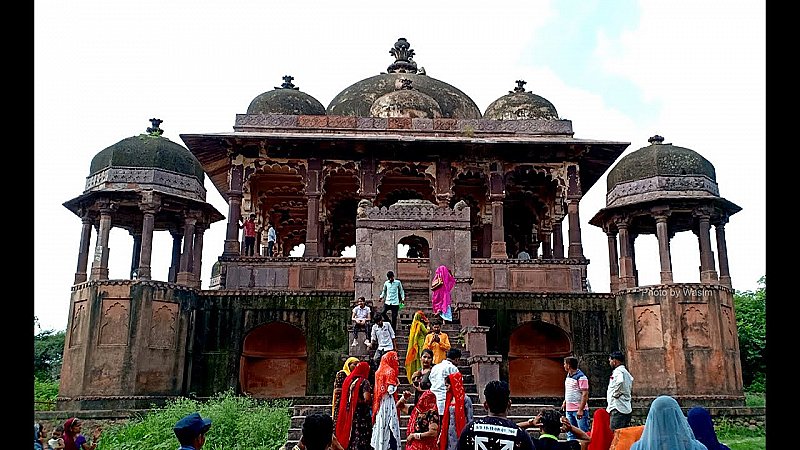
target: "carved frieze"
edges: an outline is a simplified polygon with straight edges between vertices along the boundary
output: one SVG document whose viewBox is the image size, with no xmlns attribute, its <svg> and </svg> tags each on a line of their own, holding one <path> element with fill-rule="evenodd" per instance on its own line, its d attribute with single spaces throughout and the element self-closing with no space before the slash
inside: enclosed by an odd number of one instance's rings
<svg viewBox="0 0 800 450">
<path fill-rule="evenodd" d="M 657 176 L 619 184 L 606 194 L 606 207 L 611 207 L 651 200 L 667 192 L 671 195 L 690 198 L 707 197 L 719 197 L 719 191 L 717 183 L 704 176 Z"/>
<path fill-rule="evenodd" d="M 161 193 L 186 197 L 205 202 L 206 191 L 203 185 L 197 178 L 159 169 L 147 168 L 123 168 L 111 167 L 96 173 L 87 179 L 84 192 L 97 191 L 129 191 L 151 189 Z"/>
</svg>

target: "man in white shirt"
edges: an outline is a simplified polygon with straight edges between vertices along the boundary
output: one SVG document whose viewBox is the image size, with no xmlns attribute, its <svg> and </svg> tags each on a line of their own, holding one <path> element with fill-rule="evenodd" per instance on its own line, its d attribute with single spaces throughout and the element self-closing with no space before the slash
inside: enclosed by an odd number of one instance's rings
<svg viewBox="0 0 800 450">
<path fill-rule="evenodd" d="M 624 354 L 619 351 L 612 351 L 609 356 L 609 364 L 613 369 L 607 390 L 607 410 L 610 415 L 610 427 L 612 431 L 621 428 L 628 427 L 630 424 L 632 413 L 631 397 L 633 378 L 624 365 Z"/>
<path fill-rule="evenodd" d="M 456 348 L 449 348 L 446 359 L 433 366 L 429 374 L 429 378 L 431 385 L 430 391 L 434 393 L 437 402 L 437 406 L 440 416 L 444 414 L 446 397 L 446 389 L 445 380 L 447 376 L 459 371 L 456 365 L 461 357 L 461 351 Z"/>
<path fill-rule="evenodd" d="M 268 225 L 267 240 L 267 256 L 270 257 L 274 256 L 275 247 L 277 238 L 275 229 L 271 223 Z"/>
<path fill-rule="evenodd" d="M 390 323 L 386 322 L 382 314 L 376 313 L 374 316 L 374 323 L 371 330 L 371 342 L 377 344 L 377 348 L 374 354 L 373 359 L 374 367 L 378 367 L 383 354 L 396 348 L 395 332 Z"/>
<path fill-rule="evenodd" d="M 357 340 L 358 332 L 363 332 L 366 338 L 364 342 L 368 349 L 371 346 L 370 335 L 367 330 L 367 323 L 371 315 L 371 309 L 366 304 L 365 297 L 362 296 L 357 299 L 357 304 L 353 309 L 351 318 L 353 322 L 353 341 L 351 345 L 353 347 L 357 346 Z"/>
</svg>

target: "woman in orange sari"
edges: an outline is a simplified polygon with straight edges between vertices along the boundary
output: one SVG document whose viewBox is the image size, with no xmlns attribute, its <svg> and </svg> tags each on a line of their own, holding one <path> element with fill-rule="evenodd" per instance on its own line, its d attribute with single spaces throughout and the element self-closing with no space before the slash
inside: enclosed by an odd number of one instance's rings
<svg viewBox="0 0 800 450">
<path fill-rule="evenodd" d="M 438 450 L 437 444 L 437 440 L 439 432 L 439 418 L 435 395 L 431 391 L 427 390 L 422 393 L 414 406 L 407 425 L 406 450 Z"/>
<path fill-rule="evenodd" d="M 399 450 L 401 440 L 398 409 L 406 409 L 406 403 L 411 396 L 411 391 L 404 391 L 402 396 L 399 400 L 396 392 L 399 385 L 399 366 L 397 350 L 390 350 L 382 356 L 379 367 L 375 374 L 375 382 L 373 402 L 373 429 L 371 443 L 374 450 Z"/>
<path fill-rule="evenodd" d="M 358 363 L 345 380 L 343 384 L 341 399 L 339 403 L 338 419 L 335 423 L 335 433 L 337 440 L 344 449 L 351 450 L 371 450 L 370 444 L 372 431 L 371 408 L 371 385 L 368 379 L 370 370 L 369 363 L 363 361 Z"/>
</svg>

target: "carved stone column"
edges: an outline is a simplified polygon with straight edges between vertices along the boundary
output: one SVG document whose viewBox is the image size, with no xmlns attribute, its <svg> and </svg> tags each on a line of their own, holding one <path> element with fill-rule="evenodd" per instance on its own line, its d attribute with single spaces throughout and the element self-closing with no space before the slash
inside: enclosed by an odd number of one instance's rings
<svg viewBox="0 0 800 450">
<path fill-rule="evenodd" d="M 305 246 L 303 257 L 316 257 L 320 255 L 319 228 L 320 183 L 320 177 L 321 161 L 315 157 L 308 160 L 308 167 L 306 171 L 306 176 L 307 220 Z"/>
<path fill-rule="evenodd" d="M 502 355 L 473 355 L 466 359 L 471 367 L 478 393 L 480 403 L 485 402 L 484 390 L 487 384 L 491 381 L 500 379 L 499 374 L 499 369 L 502 362 Z"/>
<path fill-rule="evenodd" d="M 563 218 L 556 217 L 552 235 L 553 237 L 553 258 L 560 259 L 564 259 L 564 253 L 563 236 L 562 225 L 561 221 Z"/>
<path fill-rule="evenodd" d="M 507 259 L 508 257 L 506 250 L 505 236 L 504 231 L 503 201 L 505 196 L 504 185 L 504 181 L 501 173 L 497 172 L 492 172 L 489 177 L 490 181 L 490 191 L 489 200 L 491 204 L 492 217 L 492 237 L 490 258 L 501 259 Z"/>
<path fill-rule="evenodd" d="M 199 224 L 195 228 L 193 250 L 192 254 L 193 258 L 192 270 L 193 278 L 196 284 L 194 286 L 199 289 L 201 288 L 201 277 L 202 255 L 203 242 L 204 232 L 208 225 Z"/>
<path fill-rule="evenodd" d="M 613 228 L 606 224 L 605 230 L 607 237 L 610 273 L 610 292 L 614 293 L 619 290 L 620 275 L 618 254 L 617 249 L 617 232 L 616 228 Z"/>
<path fill-rule="evenodd" d="M 552 246 L 552 241 L 553 227 L 551 222 L 548 219 L 543 222 L 541 227 L 542 235 L 542 240 L 541 244 L 542 248 L 542 259 L 553 259 Z"/>
<path fill-rule="evenodd" d="M 698 208 L 694 213 L 698 221 L 698 236 L 700 251 L 700 282 L 714 282 L 718 281 L 713 252 L 710 241 L 710 212 L 704 208 Z"/>
<path fill-rule="evenodd" d="M 231 165 L 229 176 L 229 185 L 228 198 L 229 208 L 225 242 L 223 252 L 223 256 L 235 256 L 240 255 L 240 245 L 238 237 L 239 233 L 239 224 L 241 217 L 241 206 L 243 195 L 242 191 L 243 173 L 243 167 L 240 163 Z"/>
<path fill-rule="evenodd" d="M 453 196 L 452 187 L 452 180 L 451 165 L 450 161 L 442 160 L 437 160 L 435 164 L 436 172 L 436 198 L 439 207 L 449 207 Z"/>
<path fill-rule="evenodd" d="M 374 158 L 368 158 L 360 160 L 359 171 L 360 185 L 358 194 L 360 199 L 368 199 L 372 205 L 373 204 L 377 196 L 376 162 Z"/>
<path fill-rule="evenodd" d="M 726 243 L 725 232 L 725 225 L 728 221 L 728 217 L 723 217 L 715 226 L 717 249 L 719 264 L 719 282 L 727 287 L 732 288 L 732 283 L 730 275 Z"/>
<path fill-rule="evenodd" d="M 112 225 L 112 213 L 115 206 L 107 202 L 103 202 L 100 206 L 100 220 L 97 243 L 96 243 L 94 259 L 91 271 L 91 280 L 108 280 L 109 270 L 108 266 L 109 254 L 109 249 L 108 247 L 110 232 Z"/>
<path fill-rule="evenodd" d="M 179 270 L 181 250 L 182 240 L 183 236 L 181 232 L 173 230 L 170 231 L 173 239 L 172 252 L 171 264 L 169 270 L 168 281 L 174 283 L 177 279 L 177 274 Z"/>
<path fill-rule="evenodd" d="M 137 271 L 139 279 L 149 280 L 152 279 L 151 266 L 152 250 L 153 236 L 155 220 L 155 215 L 159 210 L 161 204 L 153 199 L 149 199 L 138 206 L 143 213 L 142 228 L 142 244 L 140 250 Z"/>
<path fill-rule="evenodd" d="M 584 258 L 582 243 L 581 238 L 581 233 L 578 202 L 579 204 L 579 199 L 573 198 L 567 199 L 567 205 L 569 224 L 569 243 L 568 256 L 571 258 Z"/>
<path fill-rule="evenodd" d="M 195 226 L 197 221 L 195 217 L 187 213 L 184 222 L 183 253 L 182 251 L 180 262 L 180 269 L 177 276 L 177 283 L 187 285 L 192 285 L 193 279 L 193 274 L 191 271 L 192 256 Z"/>
<path fill-rule="evenodd" d="M 660 278 L 661 284 L 668 284 L 673 283 L 673 275 L 671 263 L 670 241 L 668 227 L 669 210 L 665 208 L 651 211 L 656 221 L 656 231 L 659 249 L 660 273 Z"/>
<path fill-rule="evenodd" d="M 620 256 L 619 261 L 620 274 L 619 277 L 619 285 L 620 289 L 631 288 L 636 286 L 633 262 L 633 258 L 631 250 L 632 244 L 628 229 L 628 217 L 618 217 L 614 219 L 618 231 Z"/>
<path fill-rule="evenodd" d="M 131 232 L 133 240 L 132 250 L 131 263 L 129 274 L 129 279 L 134 279 L 138 278 L 138 268 L 140 259 L 140 255 L 142 244 L 142 234 L 139 232 Z"/>
<path fill-rule="evenodd" d="M 82 226 L 78 258 L 77 267 L 74 279 L 74 284 L 84 283 L 87 279 L 87 272 L 89 251 L 92 227 L 94 219 L 89 213 L 84 213 L 81 219 L 82 221 Z"/>
</svg>

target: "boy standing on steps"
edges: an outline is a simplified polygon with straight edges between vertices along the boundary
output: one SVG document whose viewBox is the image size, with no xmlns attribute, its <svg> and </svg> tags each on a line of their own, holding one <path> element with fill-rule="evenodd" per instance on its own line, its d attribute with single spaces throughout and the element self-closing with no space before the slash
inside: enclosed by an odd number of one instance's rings
<svg viewBox="0 0 800 450">
<path fill-rule="evenodd" d="M 353 309 L 351 318 L 353 322 L 353 341 L 351 345 L 353 347 L 357 346 L 357 339 L 359 331 L 363 332 L 366 338 L 364 342 L 368 349 L 371 346 L 370 335 L 367 328 L 367 324 L 371 315 L 371 310 L 369 306 L 366 306 L 366 302 L 365 297 L 362 296 L 357 299 L 357 304 Z"/>
</svg>

